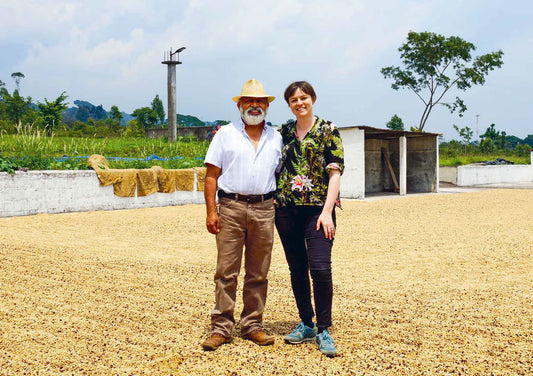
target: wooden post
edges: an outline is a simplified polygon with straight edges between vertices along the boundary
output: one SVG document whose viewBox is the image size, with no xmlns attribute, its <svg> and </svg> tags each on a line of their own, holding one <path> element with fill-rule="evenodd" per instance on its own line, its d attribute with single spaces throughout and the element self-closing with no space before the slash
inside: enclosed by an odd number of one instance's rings
<svg viewBox="0 0 533 376">
<path fill-rule="evenodd" d="M 382 147 L 381 150 L 384 157 L 393 181 L 395 187 L 394 191 L 397 192 L 401 191 L 400 190 L 398 183 L 388 155 L 386 148 Z"/>
</svg>

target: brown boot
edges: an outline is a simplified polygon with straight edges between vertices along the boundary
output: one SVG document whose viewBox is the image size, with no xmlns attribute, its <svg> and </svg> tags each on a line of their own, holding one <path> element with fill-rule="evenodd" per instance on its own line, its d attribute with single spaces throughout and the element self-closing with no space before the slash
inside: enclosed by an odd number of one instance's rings
<svg viewBox="0 0 533 376">
<path fill-rule="evenodd" d="M 259 328 L 258 328 L 243 336 L 244 339 L 250 340 L 254 342 L 256 344 L 261 346 L 265 346 L 274 344 L 274 337 L 270 335 L 267 334 L 263 329 Z"/>
<path fill-rule="evenodd" d="M 232 337 L 226 337 L 218 333 L 212 333 L 210 337 L 203 342 L 202 345 L 203 350 L 208 351 L 213 351 L 215 350 L 223 344 L 232 342 Z"/>
</svg>

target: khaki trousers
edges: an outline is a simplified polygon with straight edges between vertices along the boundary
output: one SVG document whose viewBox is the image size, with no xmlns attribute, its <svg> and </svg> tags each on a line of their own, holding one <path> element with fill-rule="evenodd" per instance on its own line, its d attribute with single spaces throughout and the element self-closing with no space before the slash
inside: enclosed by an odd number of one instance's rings
<svg viewBox="0 0 533 376">
<path fill-rule="evenodd" d="M 215 284 L 215 297 L 216 303 L 212 313 L 211 320 L 213 332 L 229 337 L 235 322 L 234 315 L 238 275 L 240 271 L 244 246 L 245 272 L 243 291 L 243 309 L 240 322 L 241 328 L 241 335 L 245 335 L 262 325 L 262 317 L 266 301 L 268 280 L 267 276 L 270 265 L 273 242 L 275 210 L 272 198 L 266 201 L 252 204 L 221 197 L 219 214 L 220 230 L 216 237 L 217 248 L 218 252 L 216 273 L 214 278 Z"/>
</svg>

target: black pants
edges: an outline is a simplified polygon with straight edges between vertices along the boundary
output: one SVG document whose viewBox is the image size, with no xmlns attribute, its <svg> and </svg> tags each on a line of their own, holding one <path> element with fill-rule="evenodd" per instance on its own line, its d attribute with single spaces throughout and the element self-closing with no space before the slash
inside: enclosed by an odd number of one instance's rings
<svg viewBox="0 0 533 376">
<path fill-rule="evenodd" d="M 277 208 L 275 221 L 277 230 L 283 246 L 290 271 L 292 288 L 301 320 L 307 323 L 311 323 L 314 313 L 311 298 L 310 273 L 313 283 L 313 293 L 317 319 L 318 330 L 320 331 L 332 325 L 331 315 L 333 290 L 331 266 L 331 253 L 333 241 L 326 238 L 322 227 L 317 231 L 315 226 L 322 211 L 322 207 L 304 206 Z M 334 224 L 336 225 L 335 211 L 332 215 Z"/>
</svg>

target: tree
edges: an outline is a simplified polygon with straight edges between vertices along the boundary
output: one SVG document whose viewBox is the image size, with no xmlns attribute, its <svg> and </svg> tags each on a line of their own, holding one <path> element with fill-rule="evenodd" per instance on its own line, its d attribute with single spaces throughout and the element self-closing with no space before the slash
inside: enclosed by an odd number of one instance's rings
<svg viewBox="0 0 533 376">
<path fill-rule="evenodd" d="M 453 126 L 456 131 L 457 131 L 459 135 L 463 140 L 465 154 L 467 150 L 467 146 L 470 142 L 473 136 L 473 131 L 467 126 L 463 128 L 459 129 L 457 125 L 454 124 Z"/>
<path fill-rule="evenodd" d="M 124 132 L 123 135 L 125 137 L 141 137 L 145 134 L 144 133 L 142 129 L 139 125 L 139 123 L 137 119 L 133 119 L 128 122 L 128 126 Z"/>
<path fill-rule="evenodd" d="M 20 83 L 20 82 L 22 78 L 25 78 L 24 74 L 20 72 L 15 72 L 11 74 L 11 76 L 14 80 L 18 91 Z"/>
<path fill-rule="evenodd" d="M 397 90 L 404 88 L 412 90 L 425 105 L 417 130 L 422 132 L 433 108 L 438 104 L 446 106 L 452 113 L 457 110 L 460 117 L 467 109 L 464 103 L 458 96 L 453 103 L 440 103 L 445 94 L 454 87 L 460 90 L 465 91 L 473 85 L 483 85 L 488 72 L 501 67 L 503 63 L 501 50 L 476 57 L 472 60 L 471 52 L 477 49 L 474 45 L 458 37 L 453 36 L 447 38 L 441 35 L 430 32 L 417 33 L 412 31 L 408 33 L 407 42 L 398 49 L 400 51 L 403 67 L 391 66 L 380 69 L 383 77 L 393 79 L 392 89 Z M 423 97 L 423 92 L 428 92 L 427 96 Z"/>
<path fill-rule="evenodd" d="M 491 142 L 495 142 L 500 136 L 500 132 L 495 129 L 495 124 L 493 123 L 487 128 L 484 134 L 480 136 L 480 137 L 484 139 L 489 139 L 493 141 Z"/>
<path fill-rule="evenodd" d="M 140 126 L 145 129 L 154 126 L 157 122 L 158 117 L 156 113 L 152 108 L 148 107 L 142 107 L 133 111 L 132 116 L 136 118 Z"/>
<path fill-rule="evenodd" d="M 47 130 L 48 134 L 51 134 L 52 130 L 59 127 L 62 121 L 62 113 L 68 106 L 66 100 L 68 97 L 65 92 L 62 92 L 60 96 L 50 103 L 45 97 L 45 103 L 37 102 L 38 110 L 44 126 Z"/>
<path fill-rule="evenodd" d="M 533 134 L 528 135 L 524 140 L 523 140 L 525 144 L 528 144 L 532 149 L 533 147 Z"/>
<path fill-rule="evenodd" d="M 156 113 L 159 124 L 164 124 L 166 115 L 165 112 L 163 104 L 161 100 L 157 94 L 151 103 L 151 106 L 152 110 Z"/>
<path fill-rule="evenodd" d="M 404 124 L 401 118 L 394 114 L 391 118 L 391 120 L 386 124 L 387 128 L 391 129 L 392 130 L 404 130 Z"/>
<path fill-rule="evenodd" d="M 526 157 L 530 155 L 531 151 L 531 146 L 527 144 L 523 144 L 518 143 L 515 147 L 515 151 L 518 157 L 519 156 Z"/>
<path fill-rule="evenodd" d="M 111 106 L 109 114 L 111 118 L 115 121 L 120 124 L 122 122 L 123 116 L 119 109 L 116 105 L 112 105 L 114 106 Z"/>
<path fill-rule="evenodd" d="M 500 135 L 496 141 L 496 145 L 498 149 L 502 149 L 506 148 L 507 144 L 506 141 L 506 137 L 507 135 L 505 131 L 502 131 Z"/>
<path fill-rule="evenodd" d="M 31 110 L 31 97 L 25 98 L 19 94 L 19 90 L 17 89 L 14 90 L 12 96 L 5 87 L 0 87 L 0 100 L 3 104 L 2 109 L 7 119 L 15 123 L 19 128 L 25 114 Z"/>
<path fill-rule="evenodd" d="M 486 153 L 490 153 L 494 151 L 494 143 L 492 139 L 488 138 L 484 139 L 480 142 L 480 149 L 481 151 Z"/>
<path fill-rule="evenodd" d="M 114 106 L 111 106 L 109 114 L 110 118 L 105 120 L 109 120 L 108 125 L 111 135 L 116 135 L 114 134 L 120 133 L 120 127 L 123 117 L 122 113 L 120 111 L 116 105 L 112 105 Z"/>
</svg>

